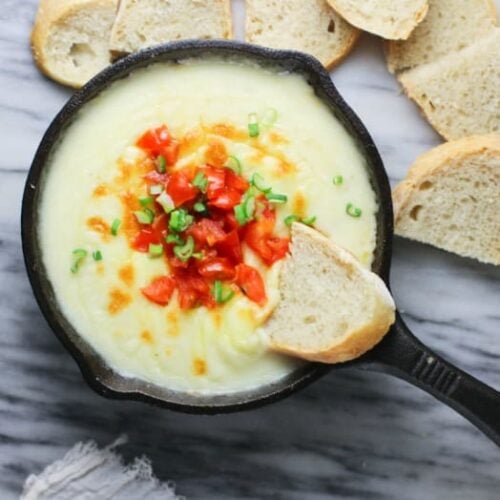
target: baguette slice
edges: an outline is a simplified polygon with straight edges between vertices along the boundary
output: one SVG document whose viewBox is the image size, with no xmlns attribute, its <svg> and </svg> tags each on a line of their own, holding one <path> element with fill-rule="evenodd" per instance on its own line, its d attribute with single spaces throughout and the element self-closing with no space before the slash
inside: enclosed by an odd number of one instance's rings
<svg viewBox="0 0 500 500">
<path fill-rule="evenodd" d="M 397 186 L 393 192 L 395 215 L 395 230 L 397 235 L 433 245 L 439 248 L 484 262 L 500 265 L 500 135 L 491 134 L 482 136 L 473 136 L 441 145 L 420 156 L 410 169 L 406 179 Z"/>
<path fill-rule="evenodd" d="M 316 231 L 304 225 L 295 223 L 292 227 L 292 238 L 291 253 L 284 262 L 280 277 L 280 290 L 281 300 L 264 328 L 264 333 L 271 349 L 308 360 L 329 363 L 345 362 L 358 357 L 376 345 L 388 331 L 395 318 L 395 304 L 383 281 L 375 274 L 363 267 L 355 257 Z"/>
<path fill-rule="evenodd" d="M 329 4 L 343 17 L 351 24 L 363 30 L 380 36 L 387 39 L 407 39 L 418 24 L 425 18 L 428 8 L 428 0 L 328 0 Z"/>
<path fill-rule="evenodd" d="M 119 8 L 112 31 L 110 45 L 112 51 L 116 54 L 131 53 L 150 46 L 183 39 L 231 39 L 232 33 L 231 0 L 170 0 L 166 1 L 150 0 L 120 0 Z"/>
<path fill-rule="evenodd" d="M 392 73 L 399 72 L 433 61 L 451 52 L 460 50 L 489 34 L 496 28 L 496 9 L 492 0 L 470 0 L 466 1 L 446 0 L 429 0 L 429 11 L 425 18 L 415 29 L 406 41 L 391 41 L 386 44 L 386 55 L 388 67 Z"/>
<path fill-rule="evenodd" d="M 40 0 L 31 40 L 34 59 L 41 71 L 51 78 L 61 83 L 78 89 L 110 63 L 109 48 L 109 36 L 116 12 L 117 0 Z"/>
<path fill-rule="evenodd" d="M 498 132 L 500 128 L 500 28 L 496 28 L 493 33 L 462 50 L 441 58 L 433 62 L 402 73 L 399 78 L 406 94 L 418 104 L 433 127 L 445 138 L 450 140 L 476 134 L 484 134 Z"/>
<path fill-rule="evenodd" d="M 330 69 L 344 58 L 351 50 L 359 35 L 359 31 L 347 23 L 328 5 L 326 0 L 247 0 L 246 13 L 246 41 L 260 45 L 277 49 L 291 49 L 309 53 L 318 59 L 326 68 Z"/>
</svg>

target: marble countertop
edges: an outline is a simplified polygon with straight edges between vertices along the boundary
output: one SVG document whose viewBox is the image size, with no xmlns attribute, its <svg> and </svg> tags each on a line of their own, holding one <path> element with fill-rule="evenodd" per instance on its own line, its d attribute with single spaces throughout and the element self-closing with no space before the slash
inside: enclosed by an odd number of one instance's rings
<svg viewBox="0 0 500 500">
<path fill-rule="evenodd" d="M 59 457 L 77 441 L 94 438 L 101 444 L 108 444 L 120 433 L 129 434 L 130 442 L 122 449 L 126 457 L 148 454 L 160 479 L 176 481 L 179 494 L 202 499 L 321 499 L 332 498 L 387 499 L 497 499 L 500 495 L 500 456 L 498 448 L 460 416 L 425 393 L 398 380 L 383 375 L 352 371 L 335 372 L 283 402 L 245 413 L 214 417 L 182 415 L 136 403 L 104 400 L 84 384 L 78 368 L 53 335 L 38 310 L 25 273 L 19 235 L 20 204 L 25 177 L 37 145 L 52 118 L 71 93 L 42 77 L 33 65 L 28 41 L 36 0 L 3 0 L 0 18 L 0 298 L 0 499 L 17 498 L 25 478 Z M 396 301 L 411 329 L 426 343 L 453 362 L 492 385 L 500 388 L 500 270 L 414 243 L 396 239 L 391 283 Z M 401 179 L 416 156 L 440 142 L 385 68 L 380 41 L 365 34 L 351 56 L 331 74 L 336 85 L 373 134 L 393 183 Z"/>
</svg>

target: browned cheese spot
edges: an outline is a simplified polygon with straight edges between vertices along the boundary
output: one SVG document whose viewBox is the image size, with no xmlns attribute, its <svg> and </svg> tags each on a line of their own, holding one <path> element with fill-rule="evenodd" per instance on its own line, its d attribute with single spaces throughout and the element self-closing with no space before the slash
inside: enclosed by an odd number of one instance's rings
<svg viewBox="0 0 500 500">
<path fill-rule="evenodd" d="M 130 287 L 134 284 L 135 276 L 135 271 L 133 265 L 129 263 L 123 266 L 118 270 L 118 274 L 119 278 L 123 281 L 123 283 Z"/>
<path fill-rule="evenodd" d="M 109 194 L 109 189 L 107 185 L 103 183 L 95 187 L 93 194 L 94 197 L 101 197 L 105 196 Z"/>
<path fill-rule="evenodd" d="M 128 293 L 124 292 L 117 288 L 114 288 L 109 291 L 109 296 L 108 311 L 111 315 L 115 315 L 119 313 L 127 307 L 132 301 L 132 297 Z"/>
<path fill-rule="evenodd" d="M 217 139 L 211 139 L 208 144 L 207 149 L 205 153 L 205 159 L 207 163 L 213 166 L 220 167 L 224 166 L 227 161 L 228 157 L 227 151 L 225 146 L 223 142 Z"/>
<path fill-rule="evenodd" d="M 297 191 L 294 195 L 292 201 L 292 213 L 302 218 L 307 216 L 307 201 L 304 195 L 301 191 Z"/>
<path fill-rule="evenodd" d="M 207 372 L 207 366 L 206 361 L 200 358 L 195 358 L 193 361 L 193 371 L 195 375 L 200 376 L 205 375 Z"/>
<path fill-rule="evenodd" d="M 169 311 L 166 316 L 167 322 L 167 331 L 168 335 L 174 337 L 178 336 L 180 332 L 179 321 L 179 317 L 177 312 L 175 311 Z"/>
<path fill-rule="evenodd" d="M 94 216 L 87 219 L 87 226 L 92 230 L 100 234 L 104 240 L 109 240 L 111 234 L 110 231 L 110 227 L 108 223 L 100 217 Z"/>
<path fill-rule="evenodd" d="M 149 330 L 145 330 L 141 332 L 140 337 L 143 342 L 151 344 L 154 343 L 154 338 L 152 334 Z"/>
</svg>

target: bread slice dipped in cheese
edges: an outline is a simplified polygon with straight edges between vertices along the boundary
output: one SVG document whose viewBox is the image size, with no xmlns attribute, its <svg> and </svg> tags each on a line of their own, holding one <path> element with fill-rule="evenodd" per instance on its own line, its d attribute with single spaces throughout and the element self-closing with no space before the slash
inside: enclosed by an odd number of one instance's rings
<svg viewBox="0 0 500 500">
<path fill-rule="evenodd" d="M 443 144 L 420 156 L 412 166 L 405 180 L 394 189 L 393 194 L 395 213 L 395 230 L 398 235 L 432 245 L 448 251 L 484 262 L 500 265 L 500 135 L 474 136 Z"/>
<path fill-rule="evenodd" d="M 41 71 L 51 78 L 65 85 L 78 88 L 103 69 L 110 63 L 109 46 L 109 37 L 116 12 L 117 0 L 40 0 L 39 7 L 31 38 L 34 59 Z"/>
<path fill-rule="evenodd" d="M 284 262 L 280 276 L 280 301 L 263 330 L 271 349 L 308 360 L 329 363 L 345 362 L 356 358 L 375 346 L 387 332 L 395 320 L 395 306 L 389 291 L 380 277 L 363 267 L 354 256 L 315 230 L 302 224 L 293 223 L 291 253 Z"/>
<path fill-rule="evenodd" d="M 171 0 L 167 1 L 147 0 L 121 0 L 111 35 L 111 50 L 116 54 L 131 53 L 147 47 L 183 39 L 227 39 L 232 37 L 231 0 Z"/>
<path fill-rule="evenodd" d="M 426 16 L 428 9 L 428 4 L 427 0 L 400 0 L 396 2 L 392 0 L 328 0 L 329 4 L 343 17 L 351 24 L 363 30 L 380 36 L 387 39 L 407 39 L 415 28 Z"/>
<path fill-rule="evenodd" d="M 297 50 L 311 54 L 319 60 L 326 68 L 330 69 L 341 61 L 352 49 L 359 35 L 359 31 L 348 23 L 329 6 L 326 0 L 286 0 L 282 1 L 268 0 L 247 0 L 246 7 L 246 41 L 252 43 L 272 48 Z"/>
<path fill-rule="evenodd" d="M 393 73 L 397 73 L 428 63 L 432 62 L 441 57 L 460 50 L 472 44 L 491 33 L 496 27 L 496 10 L 493 0 L 470 0 L 466 1 L 446 0 L 429 0 L 429 10 L 425 18 L 415 29 L 407 40 L 399 41 L 388 41 L 386 47 L 386 57 L 389 70 Z"/>
</svg>

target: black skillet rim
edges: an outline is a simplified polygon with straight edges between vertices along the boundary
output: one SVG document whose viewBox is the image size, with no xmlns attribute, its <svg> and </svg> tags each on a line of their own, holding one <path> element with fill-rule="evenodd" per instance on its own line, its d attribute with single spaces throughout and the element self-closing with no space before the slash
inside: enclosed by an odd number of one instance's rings
<svg viewBox="0 0 500 500">
<path fill-rule="evenodd" d="M 185 59 L 210 56 L 235 58 L 254 61 L 263 66 L 267 66 L 301 74 L 308 80 L 314 91 L 353 136 L 367 161 L 367 170 L 379 201 L 379 208 L 377 216 L 377 245 L 373 269 L 388 283 L 393 229 L 393 215 L 389 182 L 381 158 L 369 133 L 361 121 L 339 94 L 325 69 L 314 57 L 298 52 L 269 49 L 234 41 L 201 41 L 190 40 L 156 46 L 123 58 L 100 73 L 74 94 L 54 119 L 44 135 L 33 160 L 26 182 L 22 204 L 21 226 L 24 258 L 28 275 L 34 294 L 42 313 L 57 337 L 76 361 L 85 380 L 97 393 L 110 398 L 140 401 L 186 413 L 207 414 L 225 413 L 254 408 L 283 398 L 304 387 L 329 371 L 331 367 L 310 362 L 278 382 L 252 390 L 217 396 L 172 391 L 140 380 L 123 377 L 109 368 L 98 354 L 82 339 L 65 318 L 58 306 L 50 283 L 44 271 L 37 235 L 37 211 L 44 168 L 53 148 L 81 107 L 91 100 L 112 83 L 126 77 L 131 71 L 162 61 L 176 62 Z"/>
</svg>

